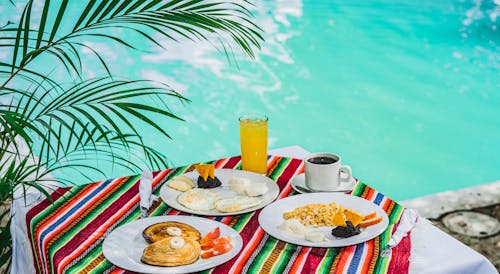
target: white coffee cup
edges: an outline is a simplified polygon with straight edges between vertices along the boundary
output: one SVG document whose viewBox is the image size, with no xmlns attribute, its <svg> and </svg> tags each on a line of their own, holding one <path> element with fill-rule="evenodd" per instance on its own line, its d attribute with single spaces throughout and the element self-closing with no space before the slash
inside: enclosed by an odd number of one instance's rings
<svg viewBox="0 0 500 274">
<path fill-rule="evenodd" d="M 341 182 L 348 182 L 352 180 L 352 172 L 350 166 L 341 164 L 341 157 L 338 155 L 330 153 L 316 153 L 304 159 L 305 167 L 305 182 L 307 187 L 312 190 L 321 191 L 332 191 L 336 190 Z M 347 173 L 348 177 L 341 177 L 341 171 Z"/>
</svg>

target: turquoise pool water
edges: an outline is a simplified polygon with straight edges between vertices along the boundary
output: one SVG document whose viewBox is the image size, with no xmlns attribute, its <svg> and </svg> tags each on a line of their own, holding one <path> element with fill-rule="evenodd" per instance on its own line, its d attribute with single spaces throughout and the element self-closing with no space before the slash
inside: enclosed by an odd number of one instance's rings
<svg viewBox="0 0 500 274">
<path fill-rule="evenodd" d="M 166 154 L 175 166 L 239 154 L 238 116 L 252 111 L 269 115 L 269 148 L 299 145 L 310 151 L 338 152 L 352 168 L 355 175 L 395 199 L 407 199 L 432 193 L 486 183 L 500 179 L 500 4 L 499 0 L 481 1 L 405 1 L 369 0 L 365 1 L 283 0 L 278 1 L 257 1 L 255 9 L 255 20 L 265 31 L 266 42 L 254 63 L 238 55 L 238 68 L 230 63 L 208 43 L 167 43 L 167 52 L 152 47 L 149 53 L 118 50 L 100 41 L 92 41 L 108 59 L 116 73 L 131 78 L 141 77 L 166 81 L 193 101 L 187 105 L 171 104 L 172 109 L 187 122 L 165 121 L 164 126 L 175 140 L 165 140 L 144 128 L 146 139 Z M 89 76 L 99 74 L 89 66 L 86 71 Z M 8 10 L 3 3 L 1 9 Z"/>
</svg>

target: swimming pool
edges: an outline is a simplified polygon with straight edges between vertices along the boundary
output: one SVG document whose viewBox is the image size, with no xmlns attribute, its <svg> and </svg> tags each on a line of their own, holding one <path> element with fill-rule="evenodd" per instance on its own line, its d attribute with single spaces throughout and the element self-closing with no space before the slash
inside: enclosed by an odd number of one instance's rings
<svg viewBox="0 0 500 274">
<path fill-rule="evenodd" d="M 144 129 L 146 138 L 168 156 L 175 166 L 239 154 L 238 116 L 252 111 L 269 115 L 269 148 L 299 145 L 311 151 L 326 151 L 340 153 L 345 163 L 351 165 L 354 175 L 395 199 L 401 200 L 437 192 L 500 180 L 500 1 L 404 1 L 370 0 L 366 1 L 282 0 L 277 1 L 258 1 L 254 10 L 256 21 L 265 31 L 266 41 L 255 63 L 238 56 L 238 68 L 230 63 L 208 43 L 168 44 L 166 52 L 152 47 L 151 53 L 116 51 L 108 44 L 99 44 L 101 51 L 112 63 L 112 69 L 119 74 L 132 78 L 141 77 L 166 81 L 193 101 L 188 105 L 171 105 L 172 109 L 188 122 L 165 121 L 164 126 L 175 140 L 161 139 Z M 98 73 L 86 68 L 89 75 Z"/>
</svg>

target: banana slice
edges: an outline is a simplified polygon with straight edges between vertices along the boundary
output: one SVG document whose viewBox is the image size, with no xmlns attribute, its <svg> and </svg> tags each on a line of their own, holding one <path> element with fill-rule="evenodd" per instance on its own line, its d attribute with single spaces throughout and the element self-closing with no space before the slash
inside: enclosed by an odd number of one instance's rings
<svg viewBox="0 0 500 274">
<path fill-rule="evenodd" d="M 173 237 L 170 241 L 170 247 L 174 249 L 179 249 L 183 247 L 185 243 L 184 239 L 181 237 Z"/>
<path fill-rule="evenodd" d="M 180 229 L 176 227 L 168 227 L 166 231 L 168 235 L 173 236 L 174 236 L 178 237 L 182 235 L 182 233 L 181 229 Z"/>
</svg>

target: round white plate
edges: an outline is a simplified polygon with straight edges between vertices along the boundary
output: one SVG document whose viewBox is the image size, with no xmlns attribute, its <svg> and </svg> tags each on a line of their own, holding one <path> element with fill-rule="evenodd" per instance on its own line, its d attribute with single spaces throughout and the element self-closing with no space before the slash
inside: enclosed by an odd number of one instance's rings
<svg viewBox="0 0 500 274">
<path fill-rule="evenodd" d="M 110 233 L 103 242 L 102 249 L 104 256 L 112 263 L 117 266 L 131 271 L 143 273 L 179 273 L 196 272 L 215 267 L 228 261 L 238 254 L 242 247 L 243 243 L 241 236 L 232 228 L 222 223 L 208 219 L 190 216 L 159 216 L 139 220 L 131 222 L 117 228 Z M 188 224 L 199 230 L 202 235 L 202 237 L 217 227 L 220 227 L 220 236 L 230 236 L 233 245 L 233 249 L 227 253 L 207 259 L 199 259 L 193 263 L 188 265 L 172 267 L 162 267 L 149 265 L 141 262 L 141 258 L 144 248 L 149 245 L 145 240 L 142 235 L 144 229 L 153 224 L 167 221 L 175 221 Z"/>
<path fill-rule="evenodd" d="M 324 191 L 319 191 L 311 189 L 306 185 L 305 180 L 305 174 L 303 173 L 294 177 L 291 182 L 292 188 L 296 191 L 300 193 L 305 193 L 326 192 L 347 192 L 352 190 L 356 184 L 358 180 L 353 177 L 352 178 L 349 182 L 341 182 L 336 190 Z"/>
<path fill-rule="evenodd" d="M 265 183 L 268 189 L 268 191 L 263 195 L 256 197 L 262 200 L 260 204 L 254 207 L 248 208 L 244 210 L 235 212 L 220 212 L 215 209 L 211 210 L 194 210 L 186 207 L 179 203 L 177 199 L 178 195 L 184 193 L 168 187 L 169 182 L 167 182 L 160 188 L 160 197 L 165 203 L 171 207 L 184 212 L 206 216 L 224 216 L 241 214 L 254 211 L 263 207 L 275 200 L 279 193 L 279 189 L 276 183 L 266 176 L 252 172 L 239 170 L 227 169 L 216 169 L 213 174 L 222 182 L 220 187 L 209 189 L 217 193 L 223 198 L 227 198 L 239 196 L 241 195 L 229 189 L 229 180 L 235 177 L 246 178 L 255 183 L 256 182 Z M 188 173 L 181 174 L 190 178 L 196 182 L 199 174 L 196 170 Z"/>
<path fill-rule="evenodd" d="M 266 232 L 277 239 L 290 243 L 303 246 L 320 247 L 339 247 L 352 245 L 364 242 L 377 236 L 383 232 L 387 228 L 389 221 L 386 213 L 379 207 L 375 204 L 362 198 L 341 193 L 312 193 L 296 195 L 279 200 L 267 206 L 260 212 L 259 219 L 259 223 Z M 330 203 L 335 202 L 342 205 L 343 207 L 350 208 L 364 215 L 368 214 L 374 211 L 383 218 L 382 222 L 365 228 L 360 234 L 346 238 L 339 238 L 332 236 L 331 231 L 333 227 L 319 227 L 311 228 L 312 230 L 321 231 L 329 241 L 319 242 L 310 242 L 283 231 L 278 228 L 284 221 L 283 214 L 296 208 L 304 205 L 316 203 Z"/>
</svg>

